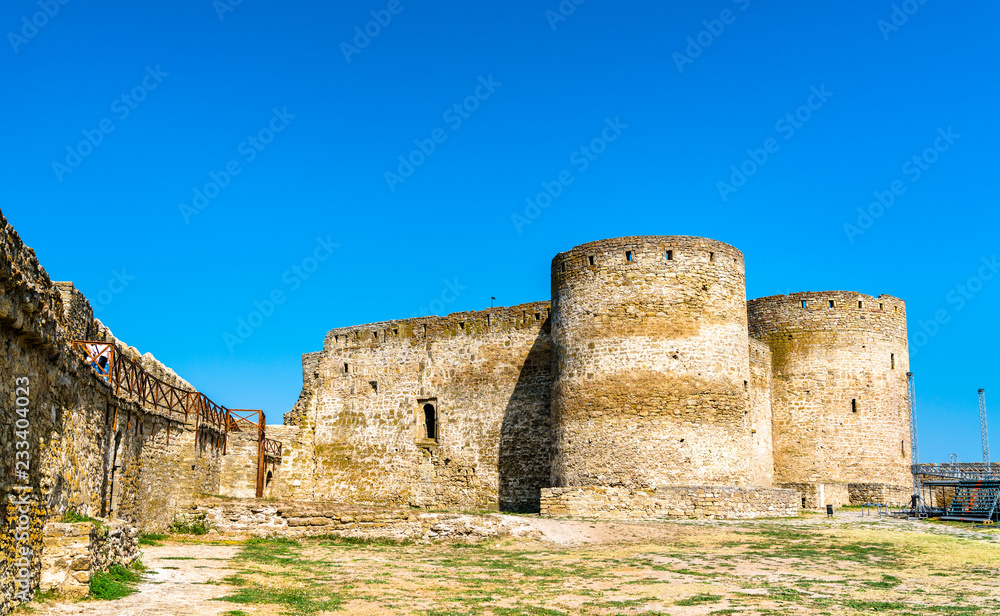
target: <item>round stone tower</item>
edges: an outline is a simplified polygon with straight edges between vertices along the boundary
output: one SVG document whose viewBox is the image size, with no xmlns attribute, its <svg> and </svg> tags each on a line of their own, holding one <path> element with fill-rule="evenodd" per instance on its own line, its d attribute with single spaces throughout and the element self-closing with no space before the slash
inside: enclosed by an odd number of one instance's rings
<svg viewBox="0 0 1000 616">
<path fill-rule="evenodd" d="M 910 430 L 907 374 L 909 367 L 905 303 L 898 298 L 837 291 L 761 298 L 748 302 L 750 335 L 769 344 L 773 355 L 772 395 L 775 484 L 880 484 L 904 488 L 910 484 Z"/>
<path fill-rule="evenodd" d="M 674 485 L 751 486 L 752 418 L 749 413 L 749 359 L 744 262 L 743 253 L 729 245 L 709 239 L 680 236 L 644 236 L 617 238 L 585 244 L 556 256 L 552 263 L 552 331 L 555 367 L 552 401 L 553 439 L 552 480 L 554 486 L 615 486 L 641 488 Z"/>
</svg>

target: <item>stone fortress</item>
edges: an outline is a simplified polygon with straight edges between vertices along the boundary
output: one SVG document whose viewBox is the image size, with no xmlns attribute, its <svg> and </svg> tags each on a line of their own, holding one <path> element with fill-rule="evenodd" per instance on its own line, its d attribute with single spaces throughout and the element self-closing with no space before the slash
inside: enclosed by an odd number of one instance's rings
<svg viewBox="0 0 1000 616">
<path fill-rule="evenodd" d="M 211 513 L 220 526 L 237 523 L 250 533 L 362 532 L 388 525 L 419 537 L 437 527 L 439 516 L 474 509 L 612 518 L 795 516 L 804 505 L 908 501 L 910 477 L 906 310 L 899 299 L 844 292 L 806 293 L 746 301 L 743 253 L 728 245 L 708 239 L 661 236 L 620 238 L 586 244 L 556 256 L 552 263 L 552 301 L 336 329 L 328 334 L 322 351 L 303 355 L 303 391 L 282 425 L 264 427 L 263 413 L 219 407 L 159 361 L 116 338 L 73 284 L 53 280 L 0 212 L 0 373 L 0 393 L 6 402 L 0 433 L 0 493 L 4 497 L 0 551 L 0 616 L 38 589 L 84 594 L 94 572 L 137 557 L 136 532 L 161 532 L 185 516 Z M 81 340 L 114 346 L 114 367 L 107 377 L 97 374 Z M 69 511 L 105 519 L 105 525 L 59 523 Z M 490 518 L 486 525 L 501 527 L 511 520 Z"/>
<path fill-rule="evenodd" d="M 743 253 L 731 246 L 711 239 L 680 236 L 640 236 L 591 242 L 555 256 L 551 264 L 552 301 L 330 330 L 322 351 L 303 356 L 303 391 L 281 432 L 287 452 L 276 471 L 275 493 L 293 499 L 433 508 L 492 509 L 560 515 L 755 517 L 796 514 L 799 507 L 871 502 L 906 502 L 911 491 L 906 310 L 903 300 L 845 292 L 799 293 L 747 301 Z"/>
</svg>

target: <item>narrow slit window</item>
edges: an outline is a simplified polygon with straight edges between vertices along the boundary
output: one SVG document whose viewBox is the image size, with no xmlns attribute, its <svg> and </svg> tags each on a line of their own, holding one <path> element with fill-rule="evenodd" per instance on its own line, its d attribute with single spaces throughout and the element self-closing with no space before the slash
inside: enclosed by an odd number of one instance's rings
<svg viewBox="0 0 1000 616">
<path fill-rule="evenodd" d="M 858 404 L 857 399 L 852 399 L 851 405 L 853 414 L 858 412 Z"/>
<path fill-rule="evenodd" d="M 588 256 L 588 260 L 589 266 L 594 266 L 595 264 L 595 257 L 593 256 Z"/>
<path fill-rule="evenodd" d="M 715 263 L 715 254 L 714 252 L 710 252 L 709 255 L 709 262 L 711 263 Z"/>
<path fill-rule="evenodd" d="M 633 260 L 633 252 L 631 251 L 626 251 L 626 259 L 628 262 L 632 262 Z"/>
<path fill-rule="evenodd" d="M 859 300 L 858 303 L 858 307 L 859 309 L 863 309 L 864 305 L 862 300 Z"/>
<path fill-rule="evenodd" d="M 349 373 L 349 367 L 348 363 L 344 363 L 344 372 L 345 374 Z"/>
<path fill-rule="evenodd" d="M 433 404 L 428 403 L 423 406 L 424 419 L 425 435 L 425 439 L 436 441 L 438 433 L 437 416 L 436 409 Z"/>
<path fill-rule="evenodd" d="M 891 354 L 890 356 L 891 362 L 891 368 L 894 369 L 896 368 L 896 361 L 895 354 Z"/>
<path fill-rule="evenodd" d="M 674 254 L 672 250 L 668 250 L 667 249 L 665 259 L 666 257 L 666 261 L 672 261 L 674 256 Z"/>
<path fill-rule="evenodd" d="M 829 300 L 829 308 L 835 308 L 835 300 Z"/>
<path fill-rule="evenodd" d="M 377 331 L 373 331 L 372 334 L 374 340 L 378 340 L 378 333 Z"/>
<path fill-rule="evenodd" d="M 884 310 L 884 303 L 880 303 L 879 306 L 879 310 Z"/>
<path fill-rule="evenodd" d="M 808 308 L 808 302 L 807 300 L 803 300 L 801 303 L 801 307 L 805 309 Z"/>
</svg>

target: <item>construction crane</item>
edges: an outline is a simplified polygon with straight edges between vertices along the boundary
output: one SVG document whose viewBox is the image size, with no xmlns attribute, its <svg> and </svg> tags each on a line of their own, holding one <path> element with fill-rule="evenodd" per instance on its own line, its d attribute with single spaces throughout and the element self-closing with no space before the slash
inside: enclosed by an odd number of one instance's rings
<svg viewBox="0 0 1000 616">
<path fill-rule="evenodd" d="M 987 417 L 986 412 L 985 389 L 979 389 L 979 406 L 981 426 L 981 431 L 982 445 L 984 464 L 984 474 L 991 475 L 988 434 Z"/>
</svg>

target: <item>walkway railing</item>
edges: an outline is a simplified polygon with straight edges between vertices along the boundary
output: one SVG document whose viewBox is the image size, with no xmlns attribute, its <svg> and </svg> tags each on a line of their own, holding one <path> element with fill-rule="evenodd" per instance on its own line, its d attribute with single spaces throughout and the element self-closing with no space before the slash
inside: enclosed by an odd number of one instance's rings
<svg viewBox="0 0 1000 616">
<path fill-rule="evenodd" d="M 200 392 L 186 390 L 165 382 L 151 375 L 137 362 L 117 351 L 113 342 L 73 341 L 74 345 L 84 351 L 88 361 L 112 386 L 116 396 L 128 395 L 137 399 L 138 403 L 148 410 L 164 413 L 167 417 L 186 424 L 193 420 L 197 430 L 203 426 L 228 438 L 230 423 L 230 414 L 228 409 L 216 403 Z M 225 451 L 227 438 L 222 443 Z M 169 443 L 169 429 L 166 436 Z"/>
</svg>

